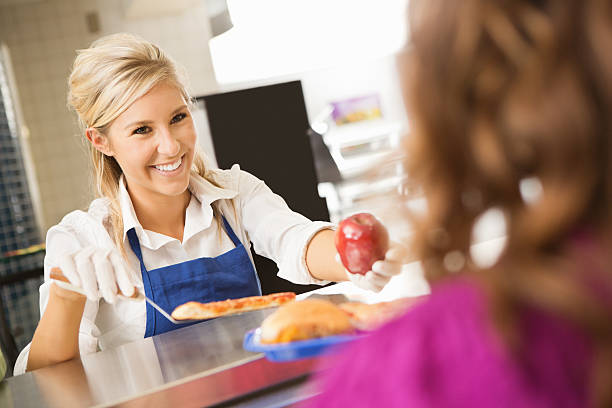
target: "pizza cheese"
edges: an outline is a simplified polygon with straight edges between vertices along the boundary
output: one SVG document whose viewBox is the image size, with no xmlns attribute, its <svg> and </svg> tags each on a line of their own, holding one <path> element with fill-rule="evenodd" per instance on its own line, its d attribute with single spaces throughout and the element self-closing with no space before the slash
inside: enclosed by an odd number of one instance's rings
<svg viewBox="0 0 612 408">
<path fill-rule="evenodd" d="M 296 294 L 292 292 L 283 292 L 260 296 L 255 296 L 204 303 L 192 301 L 178 306 L 174 310 L 171 315 L 175 319 L 180 320 L 207 319 L 219 317 L 232 314 L 279 306 L 295 299 Z"/>
</svg>

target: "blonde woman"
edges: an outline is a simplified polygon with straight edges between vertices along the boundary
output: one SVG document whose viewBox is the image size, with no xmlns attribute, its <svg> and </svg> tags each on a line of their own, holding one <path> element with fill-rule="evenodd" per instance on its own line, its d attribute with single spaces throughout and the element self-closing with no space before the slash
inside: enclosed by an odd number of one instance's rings
<svg viewBox="0 0 612 408">
<path fill-rule="evenodd" d="M 322 283 L 349 279 L 345 270 L 335 260 L 332 225 L 322 222 L 313 222 L 294 212 L 260 180 L 234 166 L 229 170 L 206 169 L 197 148 L 196 134 L 190 112 L 190 98 L 173 62 L 155 45 L 129 34 L 117 34 L 99 39 L 90 48 L 79 51 L 69 81 L 69 103 L 77 113 L 89 144 L 99 198 L 92 202 L 87 212 L 75 210 L 48 231 L 44 283 L 40 289 L 41 319 L 31 343 L 21 353 L 15 367 L 16 374 L 53 364 L 177 328 L 143 301 L 136 302 L 117 295 L 119 291 L 128 297 L 136 290 L 142 291 L 168 311 L 189 300 L 209 301 L 261 294 L 260 286 L 248 248 L 252 242 L 257 252 L 276 261 L 281 277 L 300 284 Z M 379 291 L 400 268 L 398 255 L 392 251 L 385 261 L 379 261 L 365 277 L 351 275 L 351 279 L 361 287 Z M 71 283 L 87 296 L 53 284 L 49 272 L 58 266 Z"/>
</svg>

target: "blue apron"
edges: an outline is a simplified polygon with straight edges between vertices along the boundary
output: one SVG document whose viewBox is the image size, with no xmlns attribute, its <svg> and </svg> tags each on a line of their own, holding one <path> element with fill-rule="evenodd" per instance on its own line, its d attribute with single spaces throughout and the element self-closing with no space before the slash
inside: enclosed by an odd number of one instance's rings
<svg viewBox="0 0 612 408">
<path fill-rule="evenodd" d="M 130 229 L 127 234 L 131 248 L 139 260 L 146 295 L 170 314 L 175 307 L 189 301 L 209 302 L 241 297 L 261 295 L 260 283 L 247 251 L 232 229 L 224 216 L 223 223 L 225 230 L 236 247 L 231 250 L 216 257 L 204 257 L 148 271 L 145 267 L 139 242 L 134 228 Z M 151 336 L 173 330 L 193 323 L 178 325 L 171 323 L 150 305 L 146 302 L 146 326 L 145 337 Z"/>
</svg>

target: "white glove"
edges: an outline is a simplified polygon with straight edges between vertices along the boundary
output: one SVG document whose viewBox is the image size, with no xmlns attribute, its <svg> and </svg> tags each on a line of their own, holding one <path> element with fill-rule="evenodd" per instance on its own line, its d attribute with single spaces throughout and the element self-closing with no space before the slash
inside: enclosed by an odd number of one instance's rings
<svg viewBox="0 0 612 408">
<path fill-rule="evenodd" d="M 96 301 L 103 297 L 107 303 L 115 303 L 119 288 L 122 295 L 129 297 L 133 295 L 138 282 L 136 275 L 126 264 L 116 248 L 104 249 L 88 246 L 74 253 L 65 255 L 59 258 L 58 266 L 74 288 L 68 288 L 86 295 L 89 300 Z M 66 287 L 60 284 L 58 286 Z"/>
<path fill-rule="evenodd" d="M 406 262 L 408 250 L 402 245 L 391 241 L 389 248 L 385 254 L 385 259 L 377 261 L 372 265 L 372 270 L 367 272 L 365 275 L 351 273 L 346 270 L 347 278 L 357 286 L 364 289 L 376 292 L 381 291 L 391 278 L 401 272 L 402 265 Z M 340 258 L 339 254 L 336 254 L 336 261 L 342 264 Z"/>
</svg>

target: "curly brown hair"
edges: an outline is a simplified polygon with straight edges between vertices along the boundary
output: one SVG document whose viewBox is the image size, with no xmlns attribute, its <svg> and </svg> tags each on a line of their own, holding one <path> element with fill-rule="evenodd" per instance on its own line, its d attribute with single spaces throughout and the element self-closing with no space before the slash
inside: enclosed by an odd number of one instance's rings
<svg viewBox="0 0 612 408">
<path fill-rule="evenodd" d="M 611 406 L 612 360 L 612 268 L 610 263 L 612 199 L 610 133 L 612 129 L 612 2 L 608 0 L 412 0 L 410 18 L 411 36 L 402 66 L 411 128 L 408 171 L 422 185 L 428 204 L 427 216 L 414 219 L 413 249 L 422 261 L 428 279 L 434 282 L 452 273 L 444 257 L 457 253 L 464 264 L 462 271 L 472 273 L 480 280 L 490 296 L 495 322 L 511 346 L 520 353 L 520 330 L 517 320 L 523 307 L 536 307 L 574 324 L 584 331 L 594 346 L 592 387 L 593 399 L 600 406 Z M 506 221 L 506 246 L 496 265 L 479 270 L 470 257 L 471 234 L 478 217 L 491 208 L 501 209 Z M 520 192 L 520 181 L 531 178 L 537 179 L 543 188 L 537 202 L 526 202 Z M 583 245 L 584 238 L 595 243 L 587 251 Z"/>
</svg>

